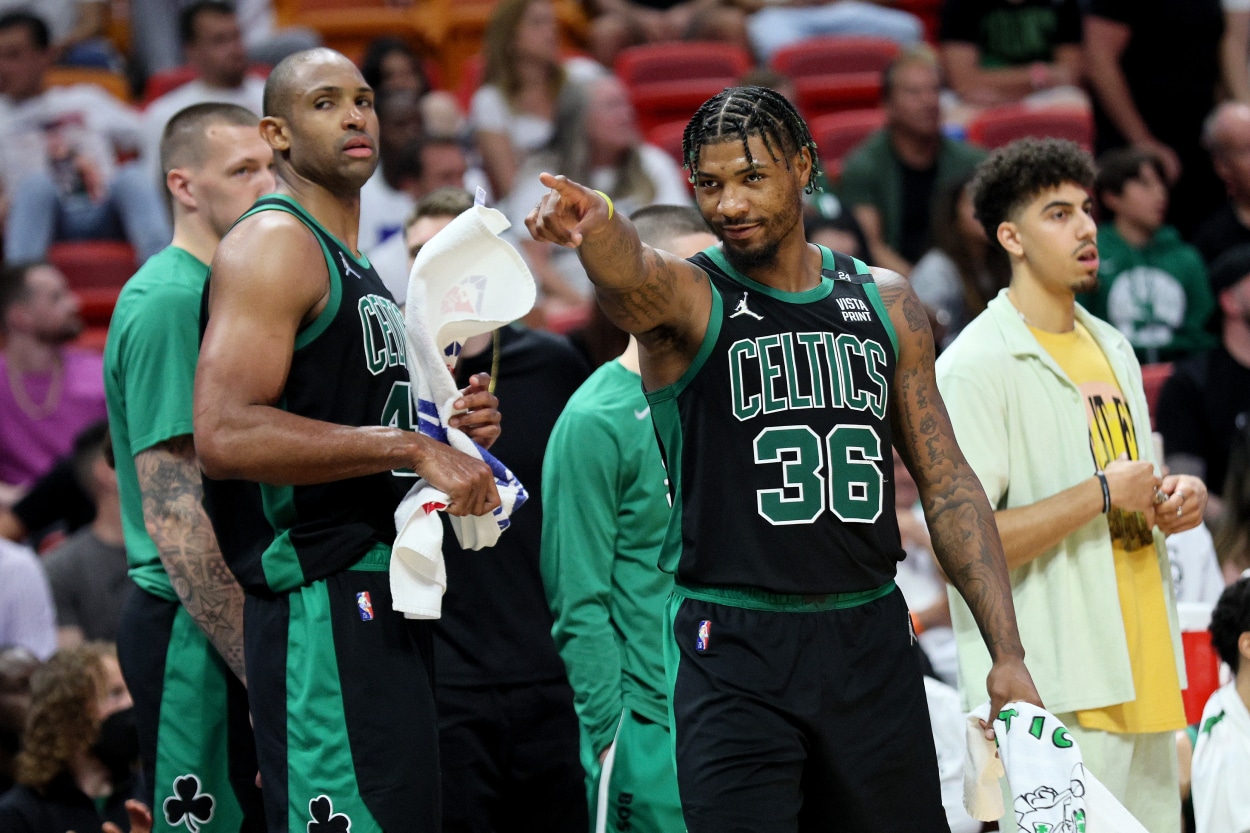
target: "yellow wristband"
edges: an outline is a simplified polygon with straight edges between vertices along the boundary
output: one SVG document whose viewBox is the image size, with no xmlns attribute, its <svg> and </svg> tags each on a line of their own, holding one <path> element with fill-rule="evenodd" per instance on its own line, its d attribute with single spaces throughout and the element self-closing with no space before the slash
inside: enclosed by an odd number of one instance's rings
<svg viewBox="0 0 1250 833">
<path fill-rule="evenodd" d="M 607 194 L 598 190 L 593 191 L 603 198 L 607 202 L 609 212 L 608 219 L 611 220 L 614 215 L 614 207 L 613 202 Z"/>
</svg>

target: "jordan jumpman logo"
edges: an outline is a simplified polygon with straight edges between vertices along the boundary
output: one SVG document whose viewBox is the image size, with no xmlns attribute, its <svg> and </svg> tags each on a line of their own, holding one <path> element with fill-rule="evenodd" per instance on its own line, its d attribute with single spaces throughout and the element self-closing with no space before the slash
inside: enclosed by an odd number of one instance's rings
<svg viewBox="0 0 1250 833">
<path fill-rule="evenodd" d="M 748 293 L 744 291 L 743 296 L 736 306 L 734 312 L 728 317 L 732 319 L 742 315 L 747 315 L 757 320 L 762 320 L 762 316 L 748 309 L 747 305 Z"/>
</svg>

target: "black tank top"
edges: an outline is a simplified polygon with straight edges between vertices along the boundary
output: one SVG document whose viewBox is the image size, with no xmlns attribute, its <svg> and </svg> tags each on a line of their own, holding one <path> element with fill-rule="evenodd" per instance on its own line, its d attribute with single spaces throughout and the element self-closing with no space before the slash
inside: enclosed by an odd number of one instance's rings
<svg viewBox="0 0 1250 833">
<path fill-rule="evenodd" d="M 683 584 L 754 588 L 778 594 L 824 594 L 872 590 L 890 581 L 903 554 L 894 509 L 894 488 L 888 400 L 897 361 L 897 338 L 867 266 L 855 259 L 823 248 L 821 285 L 800 293 L 783 292 L 751 280 L 734 269 L 716 246 L 690 259 L 711 277 L 713 306 L 706 335 L 693 364 L 677 383 L 647 394 L 668 472 L 673 509 L 660 565 Z"/>
<path fill-rule="evenodd" d="M 413 424 L 403 316 L 368 260 L 355 256 L 295 201 L 281 194 L 261 198 L 239 221 L 262 211 L 285 211 L 302 221 L 319 241 L 329 273 L 330 295 L 326 308 L 297 334 L 288 377 L 277 408 L 315 420 L 350 426 L 387 425 L 412 430 Z M 392 544 L 395 533 L 393 511 L 414 481 L 411 472 L 388 472 L 312 486 L 279 486 L 239 480 L 204 480 L 205 503 L 226 561 L 247 591 L 260 594 L 281 593 L 348 568 L 373 547 Z M 201 328 L 207 325 L 208 284 L 203 297 Z"/>
</svg>

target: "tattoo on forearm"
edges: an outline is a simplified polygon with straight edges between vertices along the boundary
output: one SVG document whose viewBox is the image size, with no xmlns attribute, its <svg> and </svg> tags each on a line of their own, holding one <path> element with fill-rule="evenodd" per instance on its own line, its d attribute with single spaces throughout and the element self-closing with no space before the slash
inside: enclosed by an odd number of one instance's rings
<svg viewBox="0 0 1250 833">
<path fill-rule="evenodd" d="M 1014 611 L 1009 577 L 993 512 L 977 478 L 958 447 L 946 409 L 937 390 L 934 368 L 935 348 L 926 310 L 902 277 L 884 278 L 878 275 L 878 287 L 899 333 L 901 358 L 895 379 L 892 399 L 894 442 L 914 475 L 921 492 L 925 513 L 930 527 L 934 552 L 952 583 L 966 601 L 992 654 L 1022 654 Z"/>
<path fill-rule="evenodd" d="M 185 435 L 140 453 L 135 459 L 147 531 L 156 545 L 175 592 L 190 615 L 239 678 L 245 680 L 243 652 L 243 592 L 222 557 L 213 529 L 202 505 L 203 487 L 192 438 Z"/>
<path fill-rule="evenodd" d="M 679 278 L 671 262 L 651 248 L 643 247 L 635 234 L 609 234 L 602 237 L 588 238 L 582 245 L 579 253 L 591 279 L 598 286 L 598 298 L 609 318 L 625 329 L 638 334 L 652 330 L 659 322 L 672 317 L 673 311 L 680 302 Z M 703 272 L 694 269 L 694 281 L 704 280 Z M 633 275 L 638 281 L 632 285 L 621 282 Z"/>
</svg>

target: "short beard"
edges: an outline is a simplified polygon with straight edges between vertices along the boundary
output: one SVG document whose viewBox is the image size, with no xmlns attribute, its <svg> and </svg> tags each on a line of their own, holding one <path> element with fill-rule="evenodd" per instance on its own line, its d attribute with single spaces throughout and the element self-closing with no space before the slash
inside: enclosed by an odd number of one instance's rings
<svg viewBox="0 0 1250 833">
<path fill-rule="evenodd" d="M 746 273 L 747 271 L 771 266 L 775 264 L 781 241 L 780 239 L 764 243 L 758 249 L 743 251 L 727 245 L 722 246 L 726 259 L 740 272 Z"/>
</svg>

